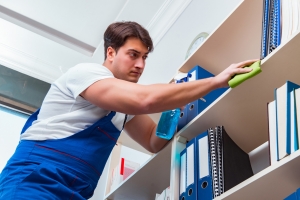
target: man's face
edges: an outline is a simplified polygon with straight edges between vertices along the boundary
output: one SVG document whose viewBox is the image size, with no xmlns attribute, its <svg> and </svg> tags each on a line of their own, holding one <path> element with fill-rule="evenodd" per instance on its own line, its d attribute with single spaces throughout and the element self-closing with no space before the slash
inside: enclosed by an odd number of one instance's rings
<svg viewBox="0 0 300 200">
<path fill-rule="evenodd" d="M 142 43 L 140 39 L 136 38 L 128 38 L 122 47 L 120 47 L 117 53 L 113 50 L 114 52 L 111 60 L 112 62 L 112 68 L 114 76 L 119 79 L 126 80 L 132 82 L 138 82 L 139 79 L 142 74 L 143 71 L 145 66 L 145 62 L 148 54 L 148 48 Z"/>
</svg>

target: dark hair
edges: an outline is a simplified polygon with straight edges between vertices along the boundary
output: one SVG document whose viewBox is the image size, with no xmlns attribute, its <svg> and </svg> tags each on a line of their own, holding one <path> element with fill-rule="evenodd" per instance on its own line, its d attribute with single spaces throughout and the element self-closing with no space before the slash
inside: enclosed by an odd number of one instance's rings
<svg viewBox="0 0 300 200">
<path fill-rule="evenodd" d="M 104 60 L 106 60 L 106 52 L 108 47 L 111 46 L 117 52 L 121 46 L 123 46 L 126 41 L 126 39 L 130 37 L 134 37 L 140 39 L 145 46 L 148 47 L 148 51 L 150 52 L 154 49 L 152 40 L 147 30 L 144 28 L 139 24 L 135 22 L 128 21 L 124 21 L 122 22 L 116 22 L 109 25 L 106 30 L 104 34 Z"/>
</svg>

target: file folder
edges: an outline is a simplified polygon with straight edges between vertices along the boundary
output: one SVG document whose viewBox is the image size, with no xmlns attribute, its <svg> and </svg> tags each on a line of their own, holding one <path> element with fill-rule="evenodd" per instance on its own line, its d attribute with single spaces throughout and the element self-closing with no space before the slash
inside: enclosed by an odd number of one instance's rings
<svg viewBox="0 0 300 200">
<path fill-rule="evenodd" d="M 179 200 L 186 200 L 186 163 L 187 165 L 186 158 L 186 149 L 184 149 L 180 154 L 180 174 L 179 191 L 179 196 L 180 196 Z"/>
<path fill-rule="evenodd" d="M 223 126 L 216 126 L 215 128 L 216 140 L 217 144 L 218 166 L 219 186 L 220 194 L 221 194 L 247 179 L 253 175 L 253 173 L 249 157 L 249 155 L 240 148 L 229 136 L 225 130 Z"/>
<path fill-rule="evenodd" d="M 187 179 L 186 186 L 186 200 L 193 200 L 197 199 L 197 170 L 196 151 L 196 145 L 195 143 L 196 139 L 194 138 L 188 142 L 186 146 L 187 165 L 186 170 L 186 181 Z"/>
<path fill-rule="evenodd" d="M 280 87 L 276 89 L 275 90 L 276 113 L 276 126 L 277 148 L 278 154 L 277 160 L 280 160 L 291 153 L 291 103 L 290 94 L 293 89 L 295 89 L 300 88 L 300 85 L 297 84 L 290 81 L 286 81 L 286 83 Z"/>
<path fill-rule="evenodd" d="M 211 159 L 215 161 L 217 159 L 212 157 L 215 156 L 215 152 L 210 150 L 210 146 L 214 148 L 214 145 L 209 145 L 209 139 L 208 132 L 206 131 L 196 137 L 196 141 L 197 163 L 197 172 L 198 176 L 197 181 L 197 193 L 198 199 L 208 200 L 212 200 L 213 198 L 213 190 L 212 179 L 216 180 L 216 182 L 218 181 L 217 176 L 217 174 L 212 178 L 212 169 L 215 169 L 215 173 L 216 172 L 216 166 L 214 162 L 211 162 Z"/>
<path fill-rule="evenodd" d="M 297 117 L 296 102 L 295 93 L 295 89 L 293 89 L 290 93 L 290 133 L 291 137 L 290 141 L 291 141 L 290 149 L 290 153 L 292 153 L 299 149 L 298 144 L 298 138 L 297 121 Z"/>
<path fill-rule="evenodd" d="M 270 19 L 269 20 L 269 33 L 268 31 L 269 37 L 269 48 L 268 50 L 270 54 L 273 50 L 274 50 L 280 45 L 281 41 L 281 13 L 280 4 L 281 6 L 280 0 L 270 0 L 269 15 Z"/>
<path fill-rule="evenodd" d="M 188 123 L 192 120 L 207 107 L 214 101 L 229 88 L 220 88 L 215 90 L 214 90 L 209 93 L 202 98 L 194 101 L 188 104 L 187 113 L 187 123 Z M 191 74 L 191 77 L 189 77 L 188 82 L 206 78 L 213 77 L 214 75 L 208 71 L 199 66 L 196 66 L 188 72 Z"/>
<path fill-rule="evenodd" d="M 261 59 L 265 58 L 268 54 L 269 53 L 268 48 L 269 50 L 269 21 L 270 19 L 269 14 L 270 4 L 270 0 L 264 0 L 263 11 L 262 29 L 261 49 Z"/>
<path fill-rule="evenodd" d="M 186 107 L 182 110 L 181 111 L 180 116 L 177 127 L 177 132 L 181 130 L 187 123 L 187 110 L 188 106 L 184 106 Z M 189 74 L 187 77 L 182 79 L 178 81 L 175 82 L 177 83 L 188 82 L 188 78 Z"/>
<path fill-rule="evenodd" d="M 290 195 L 283 199 L 286 200 L 300 200 L 300 188 L 299 188 L 294 192 L 290 194 Z"/>
</svg>

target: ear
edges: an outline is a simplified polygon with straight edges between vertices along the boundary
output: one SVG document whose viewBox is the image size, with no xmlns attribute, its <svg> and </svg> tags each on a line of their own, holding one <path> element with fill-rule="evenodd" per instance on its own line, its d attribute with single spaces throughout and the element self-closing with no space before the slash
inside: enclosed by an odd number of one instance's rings
<svg viewBox="0 0 300 200">
<path fill-rule="evenodd" d="M 106 57 L 107 55 L 107 60 L 112 61 L 114 57 L 116 54 L 115 50 L 110 46 L 107 48 Z"/>
</svg>

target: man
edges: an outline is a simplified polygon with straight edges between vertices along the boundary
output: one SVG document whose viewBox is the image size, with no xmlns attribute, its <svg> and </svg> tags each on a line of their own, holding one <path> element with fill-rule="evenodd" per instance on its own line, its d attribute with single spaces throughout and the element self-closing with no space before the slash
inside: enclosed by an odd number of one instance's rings
<svg viewBox="0 0 300 200">
<path fill-rule="evenodd" d="M 21 140 L 14 154 L 8 162 L 0 176 L 0 199 L 86 199 L 91 197 L 107 160 L 123 128 L 136 141 L 149 151 L 155 153 L 161 150 L 168 141 L 157 137 L 155 133 L 156 125 L 146 114 L 159 112 L 180 107 L 201 97 L 215 89 L 228 86 L 228 80 L 235 74 L 250 72 L 250 69 L 243 69 L 244 66 L 251 64 L 257 60 L 251 60 L 231 65 L 216 77 L 180 84 L 156 84 L 147 86 L 136 84 L 143 72 L 147 56 L 153 49 L 152 41 L 147 31 L 136 22 L 117 22 L 110 25 L 104 34 L 105 61 L 103 65 L 92 63 L 79 64 L 69 70 L 56 81 L 52 85 L 42 104 L 41 108 L 28 119 L 22 131 Z"/>
</svg>

